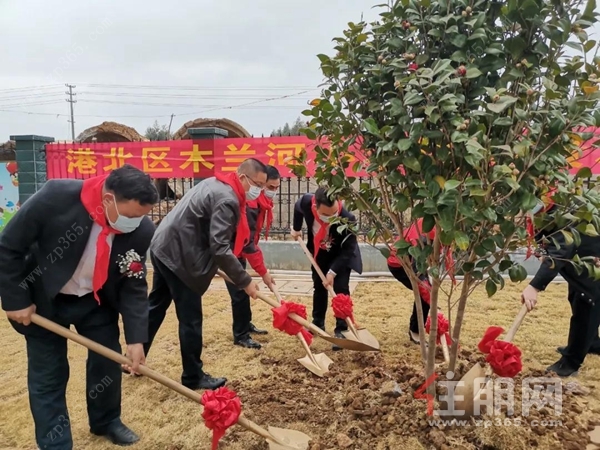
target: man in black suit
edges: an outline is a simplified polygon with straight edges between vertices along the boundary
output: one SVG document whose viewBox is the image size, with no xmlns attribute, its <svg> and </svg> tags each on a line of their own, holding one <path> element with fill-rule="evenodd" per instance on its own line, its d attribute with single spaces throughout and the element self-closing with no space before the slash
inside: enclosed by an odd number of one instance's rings
<svg viewBox="0 0 600 450">
<path fill-rule="evenodd" d="M 247 202 L 258 199 L 266 184 L 266 165 L 251 157 L 243 162 L 235 173 L 221 174 L 205 179 L 188 192 L 167 215 L 158 226 L 150 247 L 150 256 L 153 268 L 153 286 L 149 298 L 149 339 L 144 348 L 147 354 L 172 302 L 174 302 L 179 325 L 179 336 L 183 370 L 181 382 L 190 389 L 217 389 L 228 381 L 223 377 L 213 377 L 205 372 L 201 357 L 203 344 L 202 333 L 203 318 L 202 309 L 202 298 L 220 267 L 238 288 L 243 289 L 250 298 L 256 298 L 258 287 L 239 260 L 243 250 L 250 240 L 250 230 L 246 214 Z"/>
<path fill-rule="evenodd" d="M 318 265 L 326 276 L 327 285 L 331 285 L 337 294 L 350 294 L 349 285 L 351 270 L 362 273 L 362 260 L 356 236 L 347 229 L 339 233 L 337 225 L 330 225 L 330 221 L 339 216 L 351 222 L 356 222 L 355 216 L 344 208 L 338 199 L 329 197 L 325 188 L 321 187 L 316 190 L 314 195 L 309 193 L 302 196 L 295 204 L 292 237 L 296 238 L 300 237 L 303 221 L 307 222 L 308 238 L 307 246 L 313 255 Z M 313 267 L 312 274 L 314 286 L 312 317 L 315 325 L 325 330 L 325 319 L 328 306 L 328 290 Z M 336 319 L 335 336 L 339 338 L 345 338 L 341 332 L 347 330 L 347 325 L 344 320 Z M 332 350 L 342 350 L 334 345 Z"/>
<path fill-rule="evenodd" d="M 146 216 L 159 197 L 151 178 L 129 164 L 108 174 L 85 180 L 50 180 L 33 196 L 25 202 L 0 235 L 0 294 L 2 305 L 12 326 L 25 337 L 28 357 L 28 386 L 30 406 L 34 420 L 37 446 L 45 450 L 72 450 L 73 443 L 65 396 L 69 373 L 66 340 L 30 322 L 34 312 L 66 327 L 74 325 L 78 333 L 115 351 L 120 352 L 119 313 L 123 319 L 128 358 L 132 359 L 134 372 L 145 362 L 143 346 L 148 334 L 148 307 L 145 263 L 146 255 L 154 230 L 154 225 Z M 121 366 L 116 363 L 90 351 L 86 367 L 86 397 L 90 431 L 94 434 L 104 436 L 116 445 L 128 445 L 139 441 L 138 436 L 121 422 Z"/>
<path fill-rule="evenodd" d="M 265 188 L 257 199 L 247 202 L 246 212 L 250 233 L 250 240 L 243 250 L 240 262 L 246 268 L 246 261 L 262 278 L 264 283 L 270 288 L 275 284 L 274 280 L 265 265 L 263 253 L 258 245 L 263 227 L 267 238 L 273 219 L 273 200 L 281 184 L 280 173 L 275 166 L 267 165 L 267 179 Z M 243 289 L 238 288 L 233 284 L 226 281 L 226 286 L 230 295 L 232 302 L 234 344 L 245 348 L 258 349 L 262 347 L 260 343 L 251 338 L 250 333 L 262 335 L 269 334 L 264 330 L 257 329 L 252 322 L 252 312 L 250 302 L 250 298 Z"/>
<path fill-rule="evenodd" d="M 574 242 L 568 242 L 558 226 L 551 226 L 535 232 L 535 240 L 540 243 L 544 253 L 541 266 L 534 277 L 523 291 L 521 300 L 530 311 L 536 305 L 538 293 L 545 290 L 555 277 L 560 274 L 568 284 L 568 296 L 572 311 L 567 346 L 558 349 L 562 356 L 559 360 L 547 368 L 547 372 L 553 372 L 562 377 L 575 376 L 588 354 L 598 349 L 598 328 L 600 324 L 600 281 L 596 280 L 584 268 L 583 273 L 578 273 L 573 263 L 574 258 L 596 257 L 597 262 L 600 255 L 600 237 L 588 236 L 580 232 L 581 243 L 578 247 Z M 532 212 L 551 215 L 558 209 L 550 195 Z M 566 225 L 562 230 L 567 232 L 577 223 Z"/>
</svg>

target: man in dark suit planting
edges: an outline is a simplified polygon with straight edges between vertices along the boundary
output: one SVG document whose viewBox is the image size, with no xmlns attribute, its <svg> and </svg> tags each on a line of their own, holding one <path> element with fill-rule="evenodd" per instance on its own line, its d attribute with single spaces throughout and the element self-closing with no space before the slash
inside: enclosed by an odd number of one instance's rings
<svg viewBox="0 0 600 450">
<path fill-rule="evenodd" d="M 362 273 L 362 260 L 356 236 L 347 229 L 338 233 L 338 226 L 329 223 L 338 216 L 351 222 L 356 221 L 355 216 L 344 208 L 338 199 L 329 197 L 325 188 L 319 187 L 314 194 L 306 193 L 295 203 L 292 237 L 296 238 L 300 237 L 303 221 L 306 221 L 308 238 L 307 246 L 320 268 L 326 276 L 327 284 L 333 287 L 336 294 L 350 294 L 349 284 L 351 271 Z M 325 330 L 325 319 L 328 306 L 328 290 L 313 267 L 312 274 L 314 286 L 312 317 L 315 325 Z M 343 320 L 336 318 L 335 337 L 344 339 L 342 332 L 347 330 L 347 323 Z M 334 345 L 333 350 L 342 350 Z"/>
<path fill-rule="evenodd" d="M 263 255 L 259 245 L 261 231 L 265 229 L 265 237 L 267 237 L 273 220 L 273 200 L 281 184 L 280 174 L 276 167 L 267 165 L 267 181 L 264 189 L 257 200 L 247 201 L 246 214 L 250 231 L 250 240 L 243 250 L 240 262 L 246 268 L 246 261 L 262 278 L 264 283 L 270 288 L 275 284 L 273 278 L 266 268 Z M 232 301 L 233 325 L 234 344 L 245 348 L 258 349 L 262 347 L 260 343 L 251 338 L 250 333 L 261 335 L 268 334 L 265 330 L 257 329 L 252 322 L 252 313 L 249 296 L 243 289 L 239 289 L 233 283 L 225 282 Z"/>
<path fill-rule="evenodd" d="M 202 327 L 203 323 L 202 298 L 220 267 L 238 288 L 244 290 L 249 297 L 256 298 L 258 287 L 239 260 L 245 247 L 250 241 L 250 230 L 246 214 L 247 202 L 258 199 L 267 183 L 266 166 L 255 158 L 245 159 L 235 173 L 218 173 L 215 177 L 207 178 L 190 190 L 166 216 L 158 227 L 151 244 L 150 255 L 153 267 L 153 287 L 149 297 L 150 308 L 149 319 L 149 340 L 145 346 L 147 354 L 173 300 L 179 324 L 179 336 L 183 370 L 181 382 L 190 389 L 218 389 L 228 381 L 223 377 L 213 377 L 205 372 L 201 357 L 203 344 Z"/>
<path fill-rule="evenodd" d="M 71 450 L 73 445 L 65 395 L 69 374 L 66 339 L 30 323 L 34 312 L 66 327 L 74 325 L 78 333 L 120 353 L 119 330 L 119 313 L 123 319 L 128 358 L 133 360 L 132 371 L 136 372 L 145 361 L 143 348 L 148 336 L 148 308 L 145 257 L 155 228 L 146 216 L 159 198 L 150 176 L 128 164 L 108 174 L 85 180 L 50 180 L 38 192 L 25 202 L 0 235 L 0 294 L 2 305 L 12 326 L 25 337 L 28 357 L 28 389 L 30 406 L 35 424 L 36 441 L 39 448 L 47 450 Z M 131 445 L 140 439 L 121 422 L 121 366 L 116 363 L 90 351 L 86 367 L 86 398 L 90 430 L 93 434 L 104 436 L 117 445 Z"/>
</svg>

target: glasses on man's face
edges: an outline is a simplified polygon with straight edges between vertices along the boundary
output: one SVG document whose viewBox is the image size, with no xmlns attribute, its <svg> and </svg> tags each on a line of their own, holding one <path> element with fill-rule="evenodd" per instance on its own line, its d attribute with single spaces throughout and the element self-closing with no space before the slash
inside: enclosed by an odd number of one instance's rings
<svg viewBox="0 0 600 450">
<path fill-rule="evenodd" d="M 247 176 L 246 177 L 246 178 L 251 185 L 257 187 L 261 189 L 265 189 L 265 185 L 264 183 L 260 183 L 254 180 Z"/>
</svg>

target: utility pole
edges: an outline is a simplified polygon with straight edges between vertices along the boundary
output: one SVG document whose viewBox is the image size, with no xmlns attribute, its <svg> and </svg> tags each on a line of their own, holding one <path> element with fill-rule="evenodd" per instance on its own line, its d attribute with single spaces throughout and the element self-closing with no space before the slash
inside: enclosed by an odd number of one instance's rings
<svg viewBox="0 0 600 450">
<path fill-rule="evenodd" d="M 170 141 L 171 137 L 171 127 L 174 115 L 175 114 L 171 114 L 171 117 L 168 129 L 168 138 Z"/>
<path fill-rule="evenodd" d="M 67 84 L 65 85 L 69 88 L 69 92 L 65 92 L 69 97 L 69 98 L 65 100 L 70 103 L 70 121 L 71 125 L 72 141 L 75 141 L 75 131 L 74 124 L 75 126 L 73 104 L 77 102 L 77 101 L 72 98 L 77 95 L 73 92 L 73 88 L 77 87 L 74 85 Z"/>
</svg>

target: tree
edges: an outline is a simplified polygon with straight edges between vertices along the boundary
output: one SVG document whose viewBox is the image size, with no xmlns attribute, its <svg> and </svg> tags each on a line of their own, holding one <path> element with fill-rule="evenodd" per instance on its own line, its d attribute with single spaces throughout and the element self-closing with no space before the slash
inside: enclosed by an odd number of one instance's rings
<svg viewBox="0 0 600 450">
<path fill-rule="evenodd" d="M 581 0 L 396 0 L 382 12 L 375 23 L 350 23 L 343 37 L 334 38 L 336 56 L 318 55 L 326 82 L 321 95 L 303 114 L 311 119 L 303 133 L 316 140 L 315 177 L 354 209 L 363 212 L 374 224 L 367 237 L 372 244 L 383 243 L 383 256 L 396 251 L 410 277 L 418 310 L 421 350 L 428 378 L 434 371 L 438 308 L 445 304 L 452 335 L 450 372 L 455 369 L 462 322 L 469 294 L 483 282 L 490 297 L 505 286 L 502 274 L 507 272 L 514 283 L 526 279 L 525 269 L 509 256 L 527 244 L 526 219 L 542 194 L 556 188 L 554 199 L 560 210 L 553 218 L 545 215 L 535 221 L 538 228 L 575 223 L 575 232 L 562 231 L 565 241 L 580 241 L 581 233 L 598 235 L 600 198 L 593 182 L 584 188 L 583 180 L 591 176 L 590 168 L 581 168 L 575 177 L 568 176 L 569 159 L 579 151 L 578 143 L 593 137 L 581 128 L 600 125 L 598 110 L 600 59 L 591 51 L 598 48 L 585 32 L 597 22 L 594 0 L 584 5 Z M 426 350 L 417 275 L 411 268 L 409 257 L 415 260 L 418 270 L 431 276 L 431 332 Z M 435 238 L 413 248 L 400 237 L 406 228 L 422 217 L 424 231 L 436 230 Z M 374 187 L 345 174 L 355 157 L 354 170 L 364 169 L 375 179 Z M 306 176 L 306 153 L 291 166 L 297 176 Z M 591 260 L 573 263 L 599 278 L 600 271 Z M 454 270 L 465 275 L 457 286 L 442 284 Z M 444 264 L 444 251 L 452 251 L 456 260 L 454 267 Z M 457 306 L 451 306 L 456 289 Z M 348 223 L 338 223 L 342 227 L 354 227 Z M 428 392 L 435 395 L 433 383 Z"/>
<path fill-rule="evenodd" d="M 271 136 L 300 136 L 301 134 L 300 130 L 306 126 L 306 122 L 301 119 L 302 118 L 297 118 L 295 122 L 290 126 L 288 122 L 284 126 L 272 131 Z"/>
<path fill-rule="evenodd" d="M 155 120 L 154 124 L 147 128 L 144 136 L 151 141 L 161 141 L 170 139 L 169 127 L 165 124 L 161 125 Z"/>
</svg>

